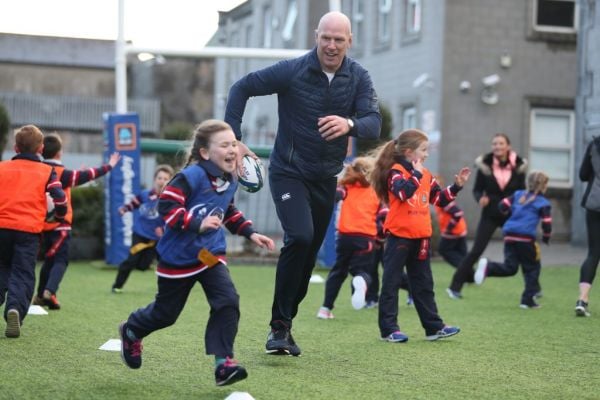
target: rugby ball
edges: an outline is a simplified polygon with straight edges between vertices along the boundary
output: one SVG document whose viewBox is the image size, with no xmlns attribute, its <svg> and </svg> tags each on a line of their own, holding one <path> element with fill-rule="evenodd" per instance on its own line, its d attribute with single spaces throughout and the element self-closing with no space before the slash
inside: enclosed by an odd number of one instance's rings
<svg viewBox="0 0 600 400">
<path fill-rule="evenodd" d="M 260 159 L 255 159 L 248 155 L 245 155 L 242 160 L 242 165 L 238 172 L 238 181 L 241 188 L 246 191 L 252 193 L 256 192 L 262 188 L 264 184 L 265 172 L 264 168 Z"/>
</svg>

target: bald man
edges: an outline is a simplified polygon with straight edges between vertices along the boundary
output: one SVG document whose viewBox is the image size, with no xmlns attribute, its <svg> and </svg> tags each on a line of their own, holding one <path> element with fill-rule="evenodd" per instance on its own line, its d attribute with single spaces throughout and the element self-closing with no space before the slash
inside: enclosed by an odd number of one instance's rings
<svg viewBox="0 0 600 400">
<path fill-rule="evenodd" d="M 381 127 L 381 118 L 376 94 L 369 73 L 346 54 L 352 43 L 351 25 L 347 16 L 338 12 L 329 12 L 322 17 L 316 31 L 316 47 L 305 55 L 295 59 L 282 61 L 264 69 L 247 74 L 231 87 L 224 119 L 232 126 L 238 140 L 242 140 L 241 125 L 246 104 L 249 97 L 278 94 L 279 125 L 269 165 L 269 182 L 278 217 L 284 231 L 284 244 L 278 260 L 272 313 L 266 347 L 267 353 L 299 356 L 301 351 L 291 335 L 292 322 L 307 291 L 310 277 L 333 211 L 337 180 L 336 175 L 342 170 L 348 144 L 348 136 L 378 139 Z M 250 152 L 245 145 L 241 144 L 240 156 Z"/>
</svg>

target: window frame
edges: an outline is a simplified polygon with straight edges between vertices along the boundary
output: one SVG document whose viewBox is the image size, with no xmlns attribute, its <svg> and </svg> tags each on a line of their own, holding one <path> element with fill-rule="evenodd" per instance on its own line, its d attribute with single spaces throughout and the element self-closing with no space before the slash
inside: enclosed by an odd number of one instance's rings
<svg viewBox="0 0 600 400">
<path fill-rule="evenodd" d="M 248 48 L 253 47 L 252 44 L 252 37 L 254 32 L 254 28 L 253 24 L 250 23 L 245 26 L 244 31 L 244 45 Z M 250 72 L 250 63 L 251 59 L 247 57 L 245 58 L 244 59 L 244 73 L 246 73 Z"/>
<path fill-rule="evenodd" d="M 230 58 L 227 60 L 228 66 L 228 81 L 232 84 L 238 80 L 242 76 L 243 72 L 243 60 L 239 58 Z M 229 34 L 229 47 L 241 47 L 241 33 L 237 30 L 232 30 Z"/>
<path fill-rule="evenodd" d="M 564 151 L 568 152 L 569 160 L 568 181 L 554 179 L 550 176 L 548 187 L 561 188 L 572 188 L 574 184 L 575 158 L 575 151 L 574 147 L 575 141 L 575 113 L 574 109 L 564 108 L 531 107 L 530 112 L 529 141 L 529 149 L 528 160 L 533 161 L 532 154 L 533 150 L 542 151 Z M 568 123 L 569 127 L 568 138 L 568 143 L 561 145 L 540 145 L 534 144 L 534 139 L 536 119 L 538 114 L 542 114 L 556 116 L 567 116 L 569 119 Z"/>
<path fill-rule="evenodd" d="M 418 129 L 419 127 L 417 108 L 415 104 L 406 104 L 401 106 L 401 130 L 412 129 L 410 128 Z M 414 121 L 414 126 L 408 126 L 407 122 L 407 118 L 412 118 Z"/>
<path fill-rule="evenodd" d="M 263 5 L 262 14 L 263 23 L 262 38 L 262 44 L 264 48 L 272 48 L 273 44 L 273 9 L 270 4 Z"/>
<path fill-rule="evenodd" d="M 532 21 L 532 27 L 535 32 L 542 32 L 564 34 L 574 34 L 578 32 L 579 18 L 579 6 L 576 0 L 545 0 L 548 1 L 552 1 L 569 2 L 574 4 L 573 28 L 571 28 L 549 25 L 538 25 L 537 22 L 538 18 L 539 0 L 532 0 L 533 4 Z"/>
<path fill-rule="evenodd" d="M 377 0 L 377 38 L 379 42 L 381 47 L 387 46 L 391 43 L 392 35 L 392 20 L 393 0 Z M 384 25 L 383 23 L 384 19 L 387 23 L 387 33 L 384 29 Z M 384 8 L 385 4 L 388 6 Z"/>
<path fill-rule="evenodd" d="M 287 5 L 287 10 L 285 19 L 284 24 L 281 31 L 281 36 L 287 48 L 288 47 L 293 47 L 294 45 L 296 35 L 295 35 L 298 17 L 299 15 L 299 6 L 297 0 L 288 0 Z"/>
<path fill-rule="evenodd" d="M 350 16 L 352 24 L 352 38 L 353 40 L 352 45 L 352 49 L 360 51 L 365 47 L 365 27 L 366 13 L 365 0 L 350 0 Z"/>
<path fill-rule="evenodd" d="M 422 24 L 422 0 L 405 0 L 404 27 L 404 33 L 408 36 L 417 36 L 421 34 Z M 408 11 L 414 11 L 414 15 Z"/>
</svg>

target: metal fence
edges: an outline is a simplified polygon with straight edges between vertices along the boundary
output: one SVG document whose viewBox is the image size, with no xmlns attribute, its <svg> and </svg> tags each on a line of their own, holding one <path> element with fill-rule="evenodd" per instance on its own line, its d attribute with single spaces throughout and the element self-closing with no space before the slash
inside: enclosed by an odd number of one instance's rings
<svg viewBox="0 0 600 400">
<path fill-rule="evenodd" d="M 65 129 L 78 131 L 82 130 L 102 132 L 103 128 L 102 116 L 104 112 L 115 109 L 114 98 L 99 98 L 79 96 L 70 96 L 48 95 L 8 92 L 0 92 L 0 103 L 4 104 L 10 116 L 12 125 L 16 126 L 28 124 L 34 124 L 46 129 Z M 156 134 L 160 131 L 160 100 L 151 100 L 137 99 L 130 102 L 131 111 L 136 112 L 140 115 L 141 132 Z"/>
</svg>

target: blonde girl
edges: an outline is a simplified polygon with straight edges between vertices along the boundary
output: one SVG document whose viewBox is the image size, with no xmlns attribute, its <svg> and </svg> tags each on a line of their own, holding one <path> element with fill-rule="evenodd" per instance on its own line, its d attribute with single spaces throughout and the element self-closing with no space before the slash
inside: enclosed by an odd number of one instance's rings
<svg viewBox="0 0 600 400">
<path fill-rule="evenodd" d="M 513 195 L 505 198 L 499 204 L 500 212 L 510 216 L 503 226 L 504 242 L 504 263 L 493 262 L 484 258 L 480 258 L 474 279 L 476 284 L 481 285 L 486 277 L 503 277 L 516 275 L 520 264 L 521 265 L 525 283 L 525 288 L 521 296 L 520 307 L 526 309 L 540 308 L 536 301 L 536 295 L 539 291 L 539 277 L 541 270 L 540 246 L 536 243 L 537 227 L 540 222 L 543 234 L 542 240 L 545 244 L 549 244 L 552 228 L 551 205 L 545 195 L 549 179 L 547 175 L 540 171 L 532 171 L 527 178 L 527 190 L 516 191 Z"/>
</svg>

